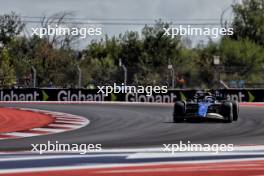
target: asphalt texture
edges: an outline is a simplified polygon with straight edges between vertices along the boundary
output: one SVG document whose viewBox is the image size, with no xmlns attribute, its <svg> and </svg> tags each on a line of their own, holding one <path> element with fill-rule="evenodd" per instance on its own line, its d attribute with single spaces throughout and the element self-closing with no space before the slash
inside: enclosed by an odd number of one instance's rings
<svg viewBox="0 0 264 176">
<path fill-rule="evenodd" d="M 173 123 L 172 117 L 173 105 L 157 105 L 129 104 L 28 104 L 10 105 L 4 104 L 0 106 L 13 107 L 24 107 L 68 113 L 83 116 L 90 120 L 90 124 L 80 129 L 63 133 L 34 137 L 16 139 L 0 140 L 0 151 L 17 150 L 28 150 L 32 149 L 31 144 L 47 144 L 47 141 L 57 141 L 63 144 L 71 143 L 78 144 L 102 144 L 102 148 L 135 148 L 161 147 L 165 144 L 177 144 L 182 141 L 187 143 L 189 141 L 194 144 L 223 144 L 246 145 L 253 145 L 264 144 L 264 107 L 240 107 L 240 116 L 237 122 L 229 123 L 224 123 L 219 120 L 199 120 L 189 121 L 182 123 Z"/>
</svg>

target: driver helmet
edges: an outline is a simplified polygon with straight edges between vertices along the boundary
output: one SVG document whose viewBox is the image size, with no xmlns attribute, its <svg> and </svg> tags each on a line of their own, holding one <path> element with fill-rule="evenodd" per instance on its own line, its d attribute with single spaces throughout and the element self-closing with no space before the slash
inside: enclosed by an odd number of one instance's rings
<svg viewBox="0 0 264 176">
<path fill-rule="evenodd" d="M 197 91 L 195 95 L 195 98 L 200 99 L 205 98 L 206 96 L 210 96 L 213 95 L 209 92 L 201 91 Z"/>
</svg>

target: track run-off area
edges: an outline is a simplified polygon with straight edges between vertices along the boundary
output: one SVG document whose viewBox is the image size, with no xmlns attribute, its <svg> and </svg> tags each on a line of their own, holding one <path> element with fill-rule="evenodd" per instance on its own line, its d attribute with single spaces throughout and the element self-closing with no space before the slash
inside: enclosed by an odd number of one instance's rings
<svg viewBox="0 0 264 176">
<path fill-rule="evenodd" d="M 69 127 L 73 124 L 67 124 L 69 119 L 74 120 L 75 117 L 81 117 L 77 122 L 83 126 L 74 129 L 61 132 L 35 136 L 13 138 L 0 140 L 0 175 L 15 176 L 34 175 L 37 171 L 39 176 L 54 175 L 113 175 L 154 175 L 152 174 L 165 176 L 175 174 L 180 175 L 191 175 L 199 172 L 200 175 L 226 175 L 230 172 L 240 175 L 251 175 L 264 174 L 264 146 L 264 108 L 264 104 L 257 103 L 253 104 L 241 104 L 240 109 L 240 116 L 238 122 L 228 123 L 224 123 L 215 120 L 191 121 L 177 124 L 172 121 L 173 104 L 118 103 L 98 103 L 92 102 L 88 103 L 21 103 L 17 104 L 11 103 L 1 103 L 1 110 L 9 111 L 10 107 L 23 108 L 13 110 L 22 112 L 12 116 L 17 118 L 24 113 L 37 113 L 29 119 L 34 119 L 40 116 L 51 120 L 47 123 L 40 124 L 44 128 L 55 122 L 57 126 L 65 125 Z M 198 153 L 187 152 L 174 154 L 173 156 L 159 152 L 153 152 L 152 149 L 161 149 L 164 144 L 174 144 L 180 142 L 186 143 L 189 141 L 194 144 L 232 144 L 239 147 L 246 146 L 245 150 L 222 154 Z M 64 144 L 101 144 L 102 148 L 102 152 L 83 155 L 70 153 L 62 154 L 49 154 L 41 155 L 28 152 L 31 148 L 31 144 L 38 144 L 47 143 L 47 141 L 58 141 Z M 1 127 L 0 121 L 0 135 L 9 131 L 3 131 L 4 127 Z M 66 115 L 68 119 L 59 119 Z M 38 126 L 33 126 L 33 128 L 41 128 Z M 21 129 L 24 131 L 33 129 Z M 40 123 L 42 120 L 35 120 Z M 9 129 L 14 127 L 9 125 Z M 15 130 L 16 133 L 22 132 Z M 254 146 L 258 148 L 253 150 Z M 35 110 L 42 110 L 38 112 Z"/>
</svg>

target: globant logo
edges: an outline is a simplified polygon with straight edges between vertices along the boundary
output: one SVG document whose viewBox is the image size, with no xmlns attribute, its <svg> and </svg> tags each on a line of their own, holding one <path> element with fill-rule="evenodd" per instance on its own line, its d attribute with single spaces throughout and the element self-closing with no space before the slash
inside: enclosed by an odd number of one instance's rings
<svg viewBox="0 0 264 176">
<path fill-rule="evenodd" d="M 0 100 L 3 101 L 36 101 L 40 98 L 37 98 L 40 96 L 38 92 L 36 91 L 35 91 L 32 93 L 14 93 L 14 91 L 10 91 L 10 93 L 7 93 L 3 91 L 1 91 L 0 94 Z"/>
<path fill-rule="evenodd" d="M 78 93 L 74 93 L 70 90 L 66 91 L 67 90 L 63 90 L 59 92 L 57 96 L 57 100 L 60 101 L 105 101 L 105 99 L 106 95 L 98 94 L 85 94 L 81 92 L 83 91 L 78 91 Z"/>
<path fill-rule="evenodd" d="M 143 94 L 133 93 L 130 93 L 126 94 L 126 101 L 129 102 L 150 102 L 163 103 L 167 102 L 165 103 L 171 103 L 175 102 L 175 101 L 177 97 L 178 96 L 173 93 L 171 93 L 167 95 L 166 94 L 156 95 L 147 96 Z"/>
</svg>

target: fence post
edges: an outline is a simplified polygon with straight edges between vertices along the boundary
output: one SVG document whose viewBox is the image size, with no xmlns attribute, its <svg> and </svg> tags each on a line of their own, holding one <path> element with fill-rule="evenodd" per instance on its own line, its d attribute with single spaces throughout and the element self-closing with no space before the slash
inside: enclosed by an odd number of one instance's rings
<svg viewBox="0 0 264 176">
<path fill-rule="evenodd" d="M 37 72 L 34 66 L 31 67 L 33 74 L 33 88 L 36 88 L 36 78 Z"/>
<path fill-rule="evenodd" d="M 78 73 L 78 88 L 81 88 L 82 87 L 81 83 L 82 77 L 82 71 L 79 65 L 77 65 Z"/>
</svg>

